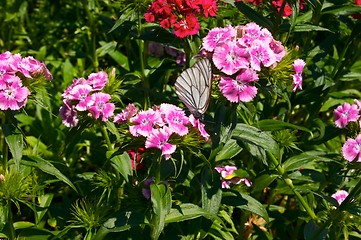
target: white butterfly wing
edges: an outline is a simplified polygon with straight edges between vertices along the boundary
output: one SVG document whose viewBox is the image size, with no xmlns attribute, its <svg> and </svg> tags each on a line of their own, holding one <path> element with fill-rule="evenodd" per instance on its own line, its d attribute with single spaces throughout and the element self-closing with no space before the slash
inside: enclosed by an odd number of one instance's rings
<svg viewBox="0 0 361 240">
<path fill-rule="evenodd" d="M 211 80 L 212 76 L 211 65 L 210 61 L 207 59 L 201 59 L 195 63 L 192 67 L 185 70 L 181 74 L 176 80 L 175 85 L 176 92 L 178 96 L 186 106 L 189 110 L 195 117 L 199 117 L 203 115 L 206 111 L 209 105 L 211 90 Z"/>
</svg>

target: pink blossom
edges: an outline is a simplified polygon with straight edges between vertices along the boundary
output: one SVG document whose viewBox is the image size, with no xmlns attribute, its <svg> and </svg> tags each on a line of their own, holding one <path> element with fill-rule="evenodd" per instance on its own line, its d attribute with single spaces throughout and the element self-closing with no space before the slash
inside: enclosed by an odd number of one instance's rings
<svg viewBox="0 0 361 240">
<path fill-rule="evenodd" d="M 168 141 L 172 133 L 172 131 L 167 127 L 162 127 L 164 128 L 153 129 L 149 136 L 147 138 L 145 143 L 145 147 L 148 148 L 157 148 L 161 150 L 162 154 L 165 158 L 165 159 L 169 159 L 172 153 L 174 153 L 176 149 L 176 145 L 175 145 L 168 143 Z"/>
<path fill-rule="evenodd" d="M 223 188 L 230 189 L 230 181 L 224 180 L 222 180 L 221 187 Z"/>
<path fill-rule="evenodd" d="M 14 110 L 18 110 L 24 106 L 25 106 L 26 102 L 27 102 L 27 98 L 30 94 L 30 92 L 27 87 L 23 86 L 21 81 L 19 77 L 15 75 L 5 74 L 1 80 L 0 78 L 0 109 L 3 110 L 8 110 L 6 109 Z"/>
<path fill-rule="evenodd" d="M 259 71 L 261 70 L 261 64 L 266 67 L 269 67 L 275 63 L 276 63 L 276 58 L 274 53 L 269 46 L 265 46 L 263 42 L 259 40 L 255 40 L 252 46 L 249 51 L 250 53 L 250 59 L 251 67 L 256 70 Z"/>
<path fill-rule="evenodd" d="M 292 91 L 294 92 L 298 89 L 302 90 L 302 86 L 303 80 L 302 75 L 298 74 L 293 74 L 291 75 L 293 80 Z"/>
<path fill-rule="evenodd" d="M 60 108 L 59 113 L 62 119 L 62 122 L 65 126 L 70 127 L 75 127 L 78 123 L 77 111 L 76 111 L 74 106 L 68 103 L 63 103 L 63 104 Z"/>
<path fill-rule="evenodd" d="M 112 117 L 115 107 L 116 106 L 112 103 L 108 103 L 108 102 L 111 98 L 112 97 L 108 94 L 100 92 L 98 92 L 91 95 L 91 101 L 89 101 L 90 105 L 88 105 L 88 110 L 92 115 L 93 118 L 98 119 L 101 115 L 102 117 L 102 121 L 104 122 L 108 120 L 108 118 Z"/>
<path fill-rule="evenodd" d="M 88 81 L 90 85 L 92 85 L 94 90 L 102 90 L 104 87 L 108 82 L 108 77 L 107 73 L 103 71 L 100 71 L 96 73 L 91 73 L 88 77 Z"/>
<path fill-rule="evenodd" d="M 296 59 L 292 65 L 294 70 L 296 74 L 301 74 L 303 71 L 304 67 L 306 64 L 304 60 L 300 59 Z"/>
<path fill-rule="evenodd" d="M 163 124 L 163 122 L 158 111 L 154 111 L 153 109 L 150 109 L 146 111 L 141 111 L 135 116 L 130 119 L 130 120 L 134 125 L 130 126 L 129 129 L 130 133 L 134 136 L 138 137 L 139 136 L 143 136 L 147 137 L 151 134 L 153 130 L 153 126 L 157 124 Z"/>
<path fill-rule="evenodd" d="M 214 28 L 209 31 L 206 37 L 203 38 L 203 45 L 202 43 L 203 48 L 210 52 L 213 52 L 216 47 L 221 45 L 225 43 L 231 42 L 235 39 L 237 32 L 232 26 L 229 25 L 223 28 Z"/>
<path fill-rule="evenodd" d="M 246 49 L 244 48 L 239 47 L 237 44 L 229 42 L 228 44 L 224 44 L 216 48 L 213 55 L 213 61 L 216 67 L 223 72 L 228 75 L 231 75 L 243 68 L 248 68 L 249 64 L 248 57 L 248 53 Z"/>
<path fill-rule="evenodd" d="M 359 118 L 360 117 L 359 113 L 360 109 L 358 105 L 357 104 L 353 104 L 351 105 L 348 103 L 344 103 L 336 108 L 334 111 L 334 113 L 335 125 L 340 128 L 344 128 L 350 122 L 356 122 Z"/>
<path fill-rule="evenodd" d="M 357 158 L 357 162 L 361 162 L 361 134 L 354 139 L 349 138 L 345 143 L 342 148 L 342 153 L 345 159 L 350 162 L 354 161 L 355 158 Z"/>
<path fill-rule="evenodd" d="M 206 131 L 205 129 L 205 125 L 198 119 L 197 119 L 191 114 L 189 117 L 189 121 L 194 128 L 197 128 L 200 133 L 201 136 L 205 138 L 205 140 L 208 140 L 210 136 Z"/>
<path fill-rule="evenodd" d="M 276 62 L 280 62 L 286 54 L 286 51 L 284 47 L 280 41 L 277 41 L 272 38 L 270 41 L 269 46 L 272 51 L 273 51 L 276 61 Z"/>
<path fill-rule="evenodd" d="M 221 173 L 222 178 L 227 179 L 231 179 L 233 176 L 232 175 L 235 170 L 237 170 L 237 167 L 235 166 L 224 165 L 226 166 L 215 167 L 215 170 L 220 173 Z"/>
<path fill-rule="evenodd" d="M 72 88 L 67 99 L 71 100 L 75 100 L 79 101 L 77 105 L 76 104 L 76 109 L 79 111 L 86 111 L 88 106 L 92 105 L 93 103 L 93 98 L 89 96 L 89 92 L 90 94 L 93 90 L 93 89 L 90 85 L 86 84 L 80 84 L 75 86 Z"/>
<path fill-rule="evenodd" d="M 337 191 L 333 194 L 330 196 L 335 199 L 336 199 L 339 205 L 341 205 L 343 201 L 347 198 L 348 194 L 348 192 L 344 190 L 339 190 Z"/>
<path fill-rule="evenodd" d="M 301 91 L 302 89 L 302 82 L 303 80 L 302 75 L 303 69 L 306 64 L 303 59 L 296 59 L 292 65 L 295 72 L 296 73 L 291 75 L 293 78 L 293 85 L 292 90 L 293 92 L 297 90 L 298 87 Z"/>
<path fill-rule="evenodd" d="M 186 118 L 186 116 L 184 111 L 178 107 L 171 104 L 164 104 L 164 103 L 160 105 L 159 110 L 161 114 L 163 120 L 168 126 L 170 130 L 171 131 L 181 136 L 188 134 L 188 127 L 184 126 L 187 125 L 189 121 L 187 116 Z"/>
<path fill-rule="evenodd" d="M 257 88 L 254 86 L 249 85 L 248 83 L 242 80 L 242 78 L 238 78 L 238 80 L 235 80 L 229 77 L 224 76 L 226 77 L 221 77 L 219 84 L 220 89 L 222 94 L 225 98 L 231 102 L 237 103 L 241 101 L 244 102 L 248 102 L 250 101 L 256 96 L 257 92 Z"/>
<path fill-rule="evenodd" d="M 219 173 L 221 173 L 222 179 L 222 188 L 226 188 L 228 189 L 230 188 L 230 184 L 235 184 L 237 185 L 243 182 L 245 185 L 249 187 L 252 186 L 252 182 L 249 179 L 245 178 L 241 178 L 234 175 L 234 171 L 238 170 L 236 166 L 232 166 L 226 165 L 224 166 L 215 167 L 215 170 Z"/>
<path fill-rule="evenodd" d="M 124 123 L 128 121 L 138 112 L 138 108 L 133 104 L 129 104 L 121 113 L 116 115 L 114 118 L 114 122 L 120 124 Z"/>
</svg>

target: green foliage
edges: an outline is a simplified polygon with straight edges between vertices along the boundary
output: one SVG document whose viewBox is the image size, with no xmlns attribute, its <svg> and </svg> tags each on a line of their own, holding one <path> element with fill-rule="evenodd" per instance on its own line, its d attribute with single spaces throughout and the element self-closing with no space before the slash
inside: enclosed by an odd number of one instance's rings
<svg viewBox="0 0 361 240">
<path fill-rule="evenodd" d="M 0 3 L 0 53 L 8 51 L 34 57 L 46 64 L 53 76 L 52 82 L 40 77 L 24 80 L 24 84 L 31 92 L 26 106 L 18 111 L 0 110 L 0 238 L 11 239 L 286 239 L 361 239 L 361 200 L 360 161 L 345 161 L 341 148 L 349 138 L 356 138 L 360 132 L 360 122 L 353 122 L 343 129 L 335 127 L 333 111 L 339 105 L 361 99 L 361 21 L 352 16 L 361 13 L 361 7 L 348 0 L 307 0 L 302 8 L 297 0 L 286 0 L 281 8 L 285 10 L 287 3 L 292 11 L 290 17 L 283 16 L 268 0 L 257 6 L 247 1 L 217 1 L 217 16 L 199 19 L 201 28 L 198 34 L 181 39 L 155 22 L 146 22 L 143 17 L 151 1 L 84 0 L 80 1 L 11 0 Z M 109 82 L 105 88 L 115 106 L 115 113 L 119 113 L 131 102 L 142 111 L 165 102 L 186 108 L 175 93 L 174 83 L 180 72 L 193 64 L 202 45 L 202 39 L 212 28 L 254 22 L 269 30 L 272 35 L 286 47 L 287 54 L 279 64 L 260 71 L 256 97 L 250 102 L 231 103 L 224 98 L 218 86 L 219 79 L 213 79 L 211 102 L 203 120 L 207 132 L 211 135 L 208 141 L 200 140 L 199 132 L 195 130 L 184 136 L 171 138 L 170 142 L 178 147 L 167 161 L 160 154 L 162 150 L 150 148 L 141 154 L 145 138 L 132 136 L 127 125 L 92 118 L 84 112 L 78 125 L 72 128 L 64 126 L 59 115 L 59 108 L 63 103 L 62 94 L 75 78 L 87 77 L 91 73 L 103 70 L 108 74 Z M 305 60 L 302 90 L 292 91 L 292 63 L 297 57 Z M 348 191 L 349 195 L 340 206 L 331 195 L 341 189 Z M 238 167 L 233 173 L 224 177 L 214 168 L 227 165 Z M 159 48 L 160 55 L 155 54 L 153 47 Z M 138 160 L 130 152 L 141 156 Z M 225 180 L 230 189 L 223 186 Z"/>
</svg>

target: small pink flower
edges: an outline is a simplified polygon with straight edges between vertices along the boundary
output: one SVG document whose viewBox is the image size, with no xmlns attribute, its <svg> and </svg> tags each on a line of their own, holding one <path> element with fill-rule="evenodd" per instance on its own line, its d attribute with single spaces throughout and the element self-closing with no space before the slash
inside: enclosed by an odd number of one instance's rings
<svg viewBox="0 0 361 240">
<path fill-rule="evenodd" d="M 169 128 L 165 127 L 162 128 L 154 129 L 153 130 L 147 138 L 145 145 L 146 148 L 157 148 L 161 150 L 162 154 L 165 158 L 165 159 L 169 159 L 172 153 L 174 153 L 176 149 L 176 145 L 175 145 L 168 143 L 168 141 L 172 133 Z"/>
<path fill-rule="evenodd" d="M 141 111 L 135 116 L 130 119 L 130 120 L 134 125 L 130 126 L 129 129 L 130 133 L 134 136 L 139 137 L 137 136 L 142 136 L 146 137 L 150 135 L 151 134 L 153 130 L 153 126 L 157 124 L 163 124 L 162 118 L 160 116 L 159 112 L 152 109 L 150 109 L 146 111 Z"/>
<path fill-rule="evenodd" d="M 225 98 L 231 102 L 237 103 L 241 101 L 244 102 L 248 102 L 250 101 L 256 96 L 257 92 L 257 88 L 254 86 L 249 85 L 248 83 L 242 80 L 242 78 L 238 78 L 238 80 L 235 80 L 229 77 L 221 77 L 219 84 L 220 89 L 222 94 Z"/>
<path fill-rule="evenodd" d="M 86 84 L 81 84 L 74 86 L 69 93 L 67 100 L 75 100 L 79 101 L 77 105 L 76 104 L 76 109 L 79 111 L 86 111 L 88 106 L 93 104 L 93 98 L 89 96 L 89 92 L 90 94 L 93 90 L 93 89 L 90 85 Z"/>
<path fill-rule="evenodd" d="M 239 46 L 232 42 L 228 42 L 227 44 L 224 44 L 216 48 L 213 55 L 213 61 L 216 67 L 223 72 L 228 75 L 231 75 L 244 68 L 248 68 L 249 64 L 248 57 L 248 53 L 246 49 L 244 48 L 239 47 Z"/>
<path fill-rule="evenodd" d="M 59 113 L 62 119 L 62 122 L 65 126 L 70 127 L 75 127 L 78 123 L 77 111 L 76 111 L 74 106 L 73 106 L 68 103 L 63 103 L 59 111 Z"/>
<path fill-rule="evenodd" d="M 223 188 L 230 189 L 231 188 L 230 185 L 230 181 L 224 180 L 222 180 L 221 187 Z"/>
<path fill-rule="evenodd" d="M 354 139 L 349 138 L 345 143 L 342 148 L 342 153 L 345 159 L 350 162 L 354 161 L 355 158 L 357 158 L 357 162 L 361 162 L 361 134 Z"/>
<path fill-rule="evenodd" d="M 222 178 L 229 179 L 230 179 L 229 177 L 236 169 L 237 171 L 237 167 L 236 166 L 232 166 L 226 165 L 225 166 L 215 167 L 216 171 L 220 173 L 221 173 Z"/>
<path fill-rule="evenodd" d="M 92 85 L 94 90 L 102 90 L 104 87 L 108 82 L 108 77 L 107 73 L 103 71 L 100 71 L 96 73 L 91 73 L 88 77 L 88 81 L 90 85 Z"/>
<path fill-rule="evenodd" d="M 349 122 L 356 122 L 360 117 L 359 113 L 360 109 L 358 105 L 357 104 L 353 104 L 351 106 L 349 103 L 345 103 L 339 106 L 334 110 L 334 114 L 335 124 L 337 127 L 342 128 L 346 127 Z"/>
<path fill-rule="evenodd" d="M 100 92 L 91 95 L 91 101 L 88 102 L 92 104 L 87 106 L 88 111 L 92 114 L 93 118 L 98 119 L 101 115 L 102 117 L 102 121 L 104 122 L 108 120 L 111 116 L 112 118 L 115 107 L 116 106 L 112 103 L 108 103 L 108 102 L 111 98 L 112 97 L 108 94 Z"/>
<path fill-rule="evenodd" d="M 302 85 L 303 79 L 302 74 L 304 67 L 307 64 L 301 59 L 296 59 L 292 65 L 295 72 L 296 73 L 291 75 L 293 79 L 293 84 L 292 91 L 294 92 L 298 89 L 302 90 Z"/>
<path fill-rule="evenodd" d="M 343 201 L 347 198 L 348 194 L 348 192 L 344 190 L 339 190 L 337 191 L 335 192 L 337 193 L 332 194 L 331 197 L 337 200 L 338 204 L 341 205 Z"/>
<path fill-rule="evenodd" d="M 250 49 L 250 60 L 251 66 L 254 70 L 259 71 L 261 70 L 261 64 L 266 67 L 269 67 L 275 63 L 276 63 L 276 58 L 274 53 L 269 46 L 265 46 L 263 42 L 259 40 L 255 40 L 253 43 L 252 47 Z"/>
<path fill-rule="evenodd" d="M 23 107 L 24 107 L 27 101 L 27 97 L 31 94 L 27 87 L 23 86 L 21 81 L 20 78 L 15 75 L 6 74 L 3 77 L 0 81 L 0 109 L 3 110 L 8 110 L 6 109 L 14 110 L 18 110 Z"/>
<path fill-rule="evenodd" d="M 210 136 L 206 131 L 205 129 L 205 125 L 198 119 L 197 119 L 191 114 L 189 117 L 189 121 L 194 128 L 197 128 L 200 133 L 201 136 L 205 138 L 205 140 L 208 140 Z"/>
<path fill-rule="evenodd" d="M 231 26 L 229 25 L 224 28 L 214 28 L 209 31 L 206 37 L 203 38 L 203 45 L 202 43 L 203 48 L 210 52 L 213 52 L 216 47 L 221 45 L 225 43 L 232 42 L 235 38 L 237 33 L 235 29 Z"/>
<path fill-rule="evenodd" d="M 304 60 L 300 59 L 296 59 L 292 65 L 294 70 L 296 74 L 301 74 L 303 71 L 304 67 L 306 64 Z"/>
<path fill-rule="evenodd" d="M 133 104 L 129 104 L 121 113 L 116 115 L 114 118 L 114 122 L 120 124 L 124 123 L 128 121 L 134 116 L 135 116 L 138 111 L 138 108 Z"/>
<path fill-rule="evenodd" d="M 159 110 L 164 122 L 168 125 L 169 129 L 174 133 L 178 134 L 179 136 L 183 136 L 187 134 L 188 134 L 188 127 L 184 126 L 187 125 L 189 121 L 187 116 L 186 118 L 186 116 L 184 111 L 178 107 L 171 104 L 163 104 L 165 103 L 161 104 Z"/>
</svg>

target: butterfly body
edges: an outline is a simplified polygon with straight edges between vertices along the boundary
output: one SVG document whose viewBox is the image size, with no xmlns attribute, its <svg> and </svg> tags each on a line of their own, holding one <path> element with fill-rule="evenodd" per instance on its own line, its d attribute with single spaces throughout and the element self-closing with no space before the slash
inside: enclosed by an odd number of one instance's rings
<svg viewBox="0 0 361 240">
<path fill-rule="evenodd" d="M 201 118 L 206 111 L 209 105 L 211 92 L 211 83 L 212 77 L 211 64 L 208 59 L 205 58 L 198 61 L 191 67 L 182 72 L 180 76 L 176 79 L 175 86 L 176 92 L 178 96 L 193 115 L 197 118 Z"/>
</svg>

